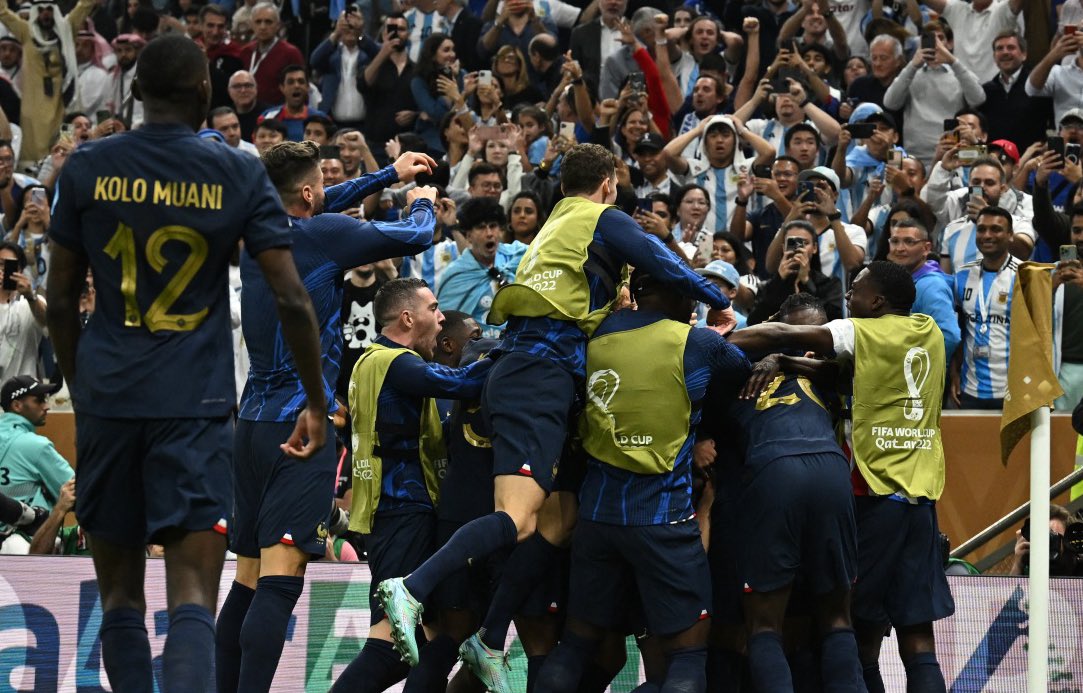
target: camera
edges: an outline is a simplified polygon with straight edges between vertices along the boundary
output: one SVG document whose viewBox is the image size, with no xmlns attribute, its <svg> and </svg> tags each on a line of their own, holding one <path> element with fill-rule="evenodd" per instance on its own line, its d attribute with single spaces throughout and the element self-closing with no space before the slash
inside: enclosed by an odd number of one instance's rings
<svg viewBox="0 0 1083 693">
<path fill-rule="evenodd" d="M 807 239 L 796 236 L 786 237 L 785 246 L 785 250 L 788 252 L 797 252 L 803 249 L 807 243 Z"/>
<path fill-rule="evenodd" d="M 1049 549 L 1050 575 L 1063 577 L 1079 575 L 1083 570 L 1083 522 L 1076 521 L 1067 524 L 1064 535 L 1049 530 Z M 1030 540 L 1029 518 L 1024 522 L 1021 532 L 1025 539 Z M 1024 565 L 1024 574 L 1029 574 L 1029 555 Z"/>
</svg>

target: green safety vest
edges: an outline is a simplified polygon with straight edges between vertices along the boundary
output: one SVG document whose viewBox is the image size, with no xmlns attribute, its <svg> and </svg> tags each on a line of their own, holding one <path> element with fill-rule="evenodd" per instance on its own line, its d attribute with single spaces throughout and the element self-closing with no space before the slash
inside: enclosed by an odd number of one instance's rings
<svg viewBox="0 0 1083 693">
<path fill-rule="evenodd" d="M 937 500 L 944 489 L 945 465 L 940 426 L 946 367 L 943 334 L 932 318 L 921 313 L 908 316 L 885 315 L 878 318 L 851 319 L 855 332 L 852 439 L 854 461 L 872 492 L 878 495 L 900 494 L 908 498 Z"/>
<path fill-rule="evenodd" d="M 487 319 L 488 324 L 501 325 L 511 316 L 528 317 L 546 317 L 575 322 L 589 337 L 611 310 L 613 305 L 590 311 L 590 292 L 584 268 L 588 263 L 588 253 L 600 215 L 611 206 L 595 203 L 582 197 L 567 197 L 559 202 L 520 262 L 513 282 L 499 289 L 493 300 Z M 615 296 L 619 296 L 618 287 L 613 287 Z"/>
<path fill-rule="evenodd" d="M 591 340 L 587 348 L 587 366 L 586 405 L 578 423 L 584 449 L 593 457 L 615 467 L 639 474 L 661 474 L 673 470 L 676 459 L 689 434 L 691 410 L 684 373 L 684 351 L 691 325 L 670 320 L 659 321 L 636 329 L 611 333 Z"/>
<path fill-rule="evenodd" d="M 353 492 L 349 530 L 365 534 L 371 534 L 374 516 L 381 497 L 382 459 L 373 452 L 379 443 L 375 429 L 378 398 L 391 363 L 404 353 L 418 354 L 407 348 L 389 348 L 379 344 L 371 344 L 354 365 L 349 385 L 348 398 L 352 421 L 352 484 Z M 427 489 L 434 506 L 438 503 L 439 482 L 437 468 L 439 462 L 446 459 L 443 431 L 436 402 L 431 398 L 424 398 L 420 426 L 419 453 Z"/>
</svg>

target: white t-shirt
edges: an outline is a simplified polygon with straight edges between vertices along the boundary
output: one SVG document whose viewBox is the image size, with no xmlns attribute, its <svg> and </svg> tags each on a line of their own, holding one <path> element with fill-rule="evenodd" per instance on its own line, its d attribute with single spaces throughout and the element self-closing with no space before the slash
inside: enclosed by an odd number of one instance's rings
<svg viewBox="0 0 1083 693">
<path fill-rule="evenodd" d="M 855 350 L 856 334 L 854 326 L 849 318 L 832 320 L 825 325 L 831 331 L 835 354 L 838 359 L 852 361 Z"/>
<path fill-rule="evenodd" d="M 22 295 L 17 295 L 15 299 L 9 303 L 0 303 L 0 382 L 19 375 L 41 376 L 38 354 L 39 345 L 44 333 L 44 328 L 35 320 L 28 302 Z"/>
<path fill-rule="evenodd" d="M 845 31 L 851 55 L 868 56 L 869 52 L 868 46 L 864 38 L 861 25 L 863 19 L 870 9 L 870 0 L 829 0 L 830 11 L 838 19 Z"/>
<path fill-rule="evenodd" d="M 835 231 L 830 228 L 819 236 L 819 252 L 821 268 L 821 272 L 828 277 L 835 276 L 842 278 L 839 254 L 836 246 Z M 842 223 L 845 232 L 851 243 L 867 253 L 867 237 L 865 231 L 861 227 L 847 223 Z M 847 283 L 843 280 L 844 289 Z"/>
<path fill-rule="evenodd" d="M 976 75 L 979 81 L 983 83 L 993 78 L 999 72 L 993 59 L 992 41 L 1000 32 L 1017 27 L 1019 18 L 1011 12 L 1008 0 L 997 0 L 984 11 L 980 12 L 975 11 L 970 3 L 959 0 L 948 0 L 942 15 L 954 30 L 954 54 L 958 60 Z"/>
</svg>

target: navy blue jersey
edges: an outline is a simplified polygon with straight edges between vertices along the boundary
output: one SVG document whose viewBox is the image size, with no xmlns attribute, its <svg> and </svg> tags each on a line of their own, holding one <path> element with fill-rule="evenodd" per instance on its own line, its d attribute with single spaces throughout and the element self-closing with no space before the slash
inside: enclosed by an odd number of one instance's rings
<svg viewBox="0 0 1083 693">
<path fill-rule="evenodd" d="M 773 461 L 784 457 L 832 452 L 842 454 L 835 437 L 833 418 L 825 405 L 830 401 L 806 379 L 793 376 L 778 376 L 755 401 L 731 399 L 725 409 L 729 436 L 722 438 L 740 452 L 749 471 L 754 474 Z"/>
<path fill-rule="evenodd" d="M 337 408 L 333 397 L 342 353 L 341 311 L 344 272 L 354 267 L 393 257 L 420 252 L 431 244 L 435 220 L 432 202 L 421 199 L 414 202 L 409 216 L 399 222 L 363 222 L 342 214 L 322 214 L 309 219 L 289 218 L 293 233 L 295 264 L 312 301 L 319 324 L 323 365 L 324 387 L 330 412 Z M 279 422 L 293 420 L 305 404 L 306 396 L 277 316 L 275 297 L 263 277 L 256 260 L 246 253 L 241 260 L 242 293 L 241 300 L 242 327 L 250 358 L 249 376 L 242 396 L 239 415 L 241 419 Z"/>
<path fill-rule="evenodd" d="M 383 465 L 381 496 L 377 512 L 404 509 L 431 509 L 432 504 L 426 487 L 418 450 L 422 401 L 426 398 L 478 399 L 487 374 L 493 363 L 490 359 L 484 359 L 462 368 L 453 368 L 429 362 L 406 352 L 393 360 L 386 376 L 378 398 L 375 429 Z M 382 335 L 374 341 L 390 348 L 403 347 Z"/>
<path fill-rule="evenodd" d="M 288 219 L 259 159 L 235 149 L 200 138 L 184 126 L 149 124 L 135 131 L 85 144 L 70 156 L 59 177 L 49 233 L 54 242 L 87 258 L 97 293 L 96 309 L 80 338 L 74 394 L 77 407 L 99 416 L 119 418 L 180 418 L 224 416 L 236 404 L 228 294 L 228 262 L 241 237 L 250 253 L 291 245 Z"/>
<path fill-rule="evenodd" d="M 358 205 L 365 197 L 389 187 L 398 182 L 398 175 L 393 166 L 389 165 L 373 173 L 368 173 L 356 178 L 325 189 L 324 213 L 340 212 Z"/>
<path fill-rule="evenodd" d="M 446 426 L 448 464 L 445 477 L 441 480 L 440 504 L 438 512 L 439 519 L 457 522 L 467 522 L 492 511 L 494 486 L 493 473 L 493 452 L 490 440 L 492 434 L 490 425 L 479 404 L 473 401 L 463 401 L 455 404 Z"/>
<path fill-rule="evenodd" d="M 590 290 L 590 311 L 602 308 L 614 299 L 621 280 L 622 267 L 626 264 L 642 269 L 658 280 L 672 285 L 683 294 L 719 308 L 728 306 L 729 302 L 719 289 L 694 271 L 656 238 L 648 234 L 627 214 L 615 208 L 608 208 L 600 214 L 588 254 L 588 262 L 584 268 Z M 519 351 L 551 359 L 574 374 L 584 378 L 585 373 L 587 337 L 574 322 L 548 318 L 525 318 L 512 315 L 508 320 L 505 338 L 499 349 L 503 351 Z"/>
<path fill-rule="evenodd" d="M 633 526 L 667 524 L 690 518 L 693 514 L 691 478 L 692 448 L 695 442 L 695 430 L 701 418 L 702 406 L 709 382 L 713 392 L 735 395 L 748 377 L 751 367 L 744 353 L 712 330 L 693 329 L 689 332 L 683 357 L 687 393 L 692 406 L 689 435 L 681 449 L 671 472 L 657 475 L 638 474 L 614 467 L 588 456 L 588 467 L 580 493 L 580 517 L 602 523 Z M 613 314 L 601 324 L 594 336 L 639 328 L 666 318 L 659 314 L 642 311 L 623 310 Z"/>
</svg>

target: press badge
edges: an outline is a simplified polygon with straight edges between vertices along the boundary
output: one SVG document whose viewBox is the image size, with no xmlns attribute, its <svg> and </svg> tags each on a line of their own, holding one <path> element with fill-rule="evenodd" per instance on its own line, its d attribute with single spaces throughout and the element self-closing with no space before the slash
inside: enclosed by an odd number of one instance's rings
<svg viewBox="0 0 1083 693">
<path fill-rule="evenodd" d="M 988 359 L 990 355 L 990 348 L 986 345 L 984 346 L 975 346 L 974 351 L 974 359 Z"/>
</svg>

